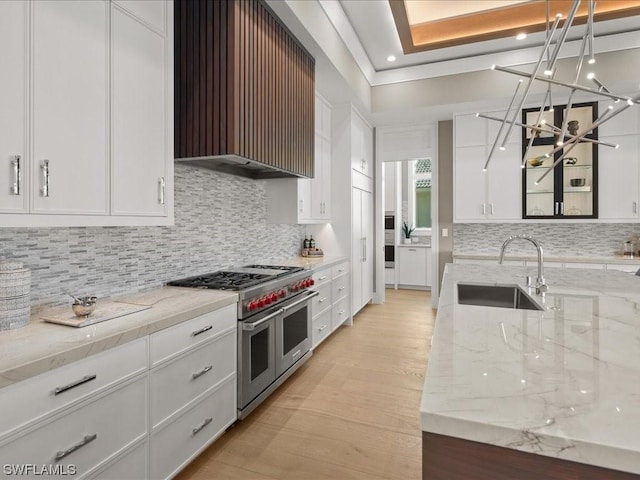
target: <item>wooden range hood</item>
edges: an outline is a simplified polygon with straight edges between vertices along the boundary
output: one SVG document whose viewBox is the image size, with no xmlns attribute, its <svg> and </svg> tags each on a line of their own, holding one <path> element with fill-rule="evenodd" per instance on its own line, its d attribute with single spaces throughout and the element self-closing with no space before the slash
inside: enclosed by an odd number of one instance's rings
<svg viewBox="0 0 640 480">
<path fill-rule="evenodd" d="M 175 0 L 175 156 L 177 161 L 184 161 L 202 167 L 255 178 L 294 177 L 312 177 L 314 170 L 314 60 L 261 0 Z"/>
</svg>

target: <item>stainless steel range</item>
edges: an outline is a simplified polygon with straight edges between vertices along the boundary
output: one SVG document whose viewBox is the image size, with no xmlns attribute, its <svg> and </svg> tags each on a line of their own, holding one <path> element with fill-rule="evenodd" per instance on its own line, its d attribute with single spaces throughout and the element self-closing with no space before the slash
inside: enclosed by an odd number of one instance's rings
<svg viewBox="0 0 640 480">
<path fill-rule="evenodd" d="M 309 273 L 300 267 L 257 265 L 250 265 L 169 282 L 170 286 L 232 290 L 238 291 L 238 403 L 239 419 L 244 418 L 311 356 L 311 298 L 318 293 L 306 290 L 315 283 Z"/>
</svg>

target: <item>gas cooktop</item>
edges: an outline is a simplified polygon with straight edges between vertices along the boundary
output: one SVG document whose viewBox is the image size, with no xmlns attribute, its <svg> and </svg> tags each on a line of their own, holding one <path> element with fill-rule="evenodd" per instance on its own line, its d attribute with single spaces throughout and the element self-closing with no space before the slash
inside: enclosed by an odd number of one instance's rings
<svg viewBox="0 0 640 480">
<path fill-rule="evenodd" d="M 302 267 L 262 265 L 249 265 L 247 266 L 234 268 L 229 270 L 223 270 L 168 282 L 167 285 L 174 286 L 209 289 L 236 290 L 242 290 L 303 270 Z"/>
</svg>

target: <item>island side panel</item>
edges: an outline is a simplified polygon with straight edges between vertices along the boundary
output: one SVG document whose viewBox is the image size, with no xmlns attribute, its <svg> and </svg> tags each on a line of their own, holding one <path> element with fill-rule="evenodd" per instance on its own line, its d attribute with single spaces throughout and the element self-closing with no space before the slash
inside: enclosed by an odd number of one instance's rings
<svg viewBox="0 0 640 480">
<path fill-rule="evenodd" d="M 422 442 L 422 476 L 423 480 L 563 480 L 640 480 L 640 475 L 613 470 L 505 448 L 423 431 Z"/>
</svg>

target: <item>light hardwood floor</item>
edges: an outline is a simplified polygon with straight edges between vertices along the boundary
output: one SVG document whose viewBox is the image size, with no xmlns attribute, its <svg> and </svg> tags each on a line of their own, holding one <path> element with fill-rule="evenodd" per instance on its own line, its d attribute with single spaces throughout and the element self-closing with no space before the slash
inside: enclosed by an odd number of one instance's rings
<svg viewBox="0 0 640 480">
<path fill-rule="evenodd" d="M 360 479 L 419 479 L 421 475 L 421 432 L 419 424 L 419 407 L 424 375 L 435 316 L 429 292 L 406 290 L 387 290 L 387 301 L 382 305 L 367 305 L 354 319 L 354 327 L 342 327 L 315 350 L 310 360 L 246 419 L 237 423 L 181 473 L 177 478 L 181 480 L 239 479 L 273 480 Z"/>
</svg>

